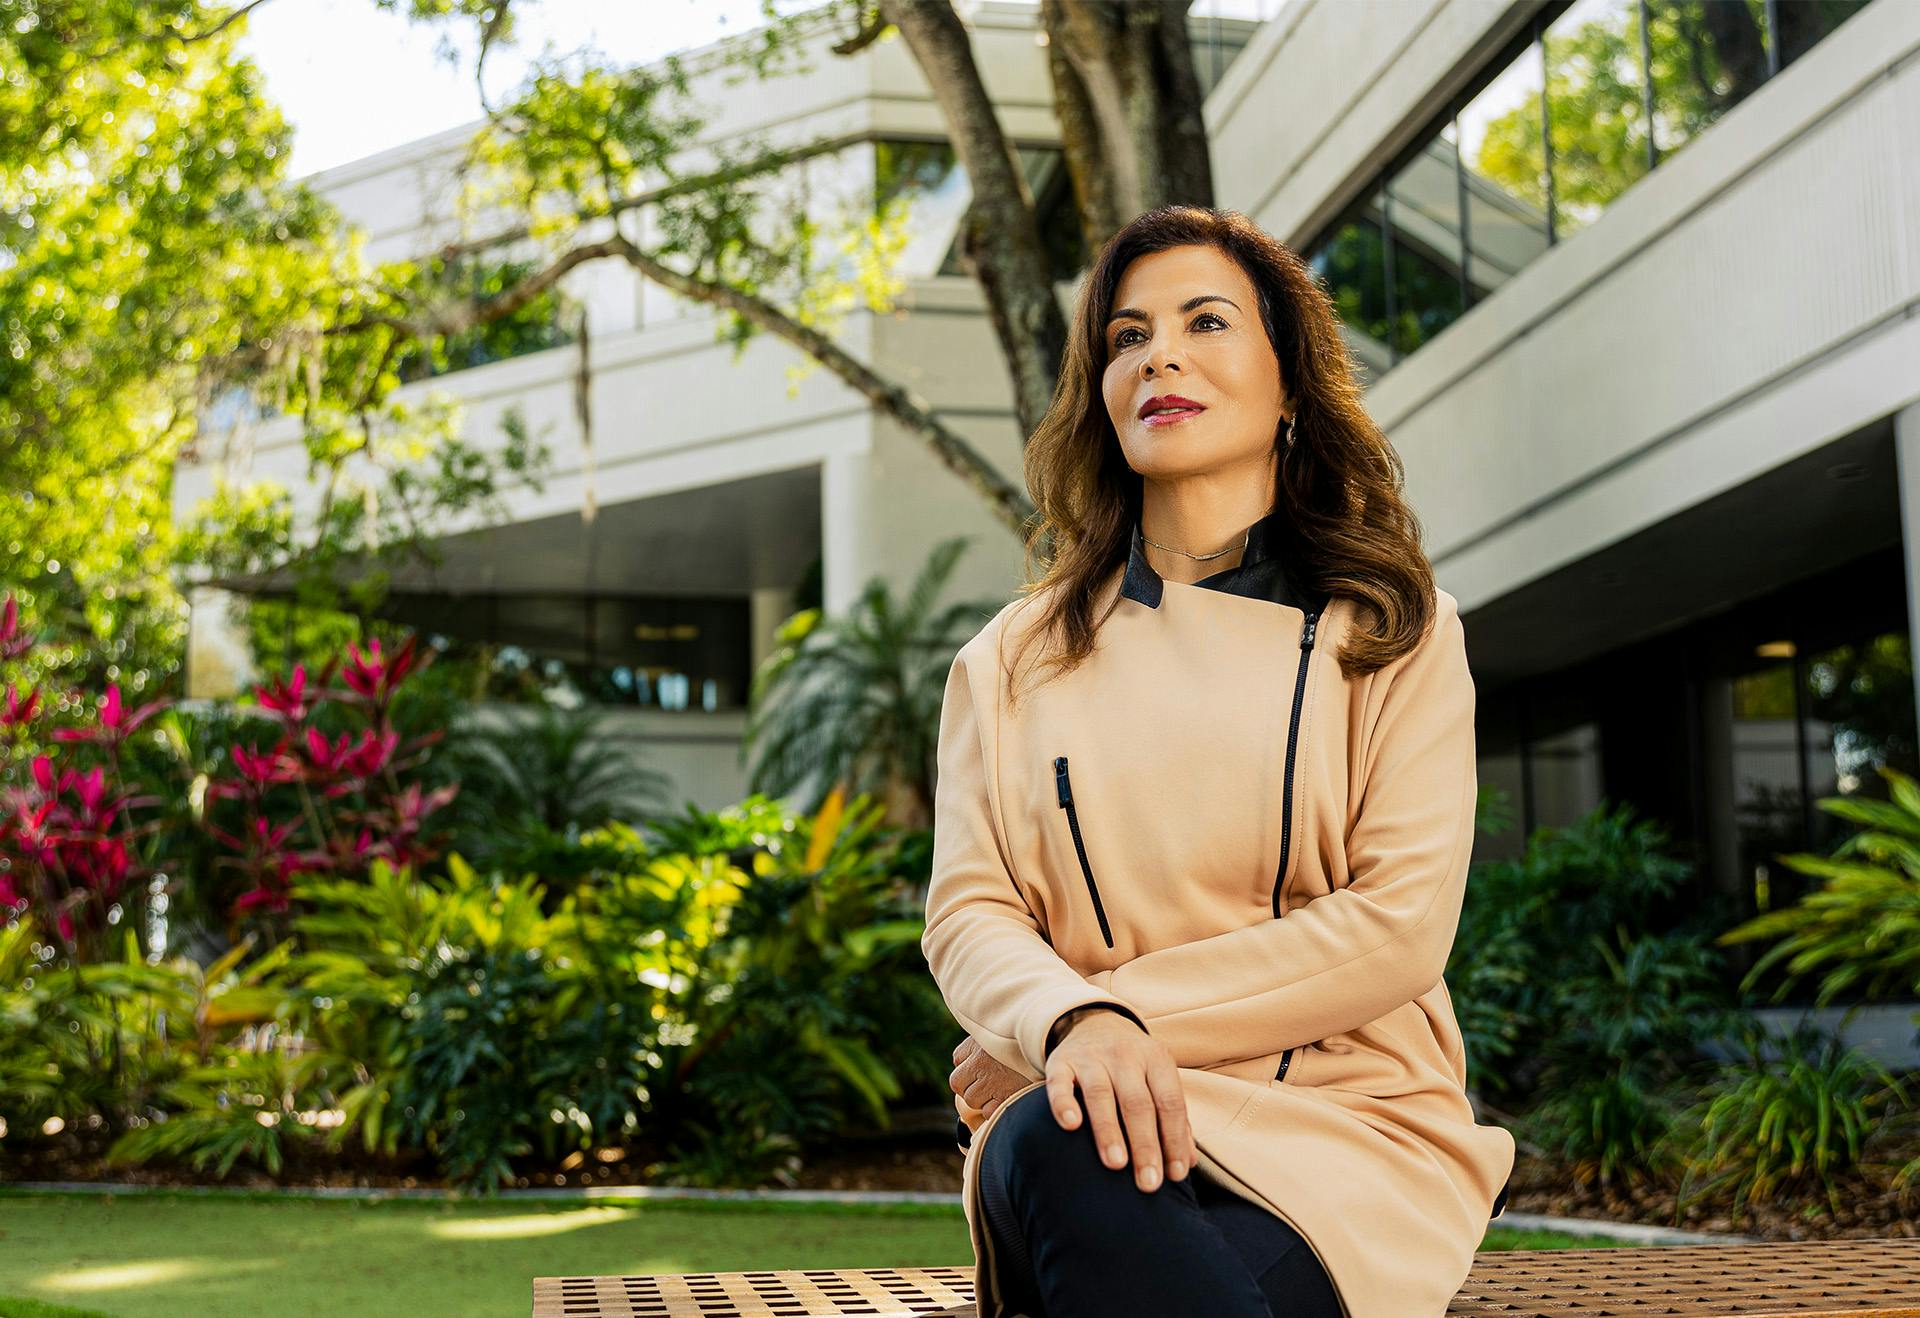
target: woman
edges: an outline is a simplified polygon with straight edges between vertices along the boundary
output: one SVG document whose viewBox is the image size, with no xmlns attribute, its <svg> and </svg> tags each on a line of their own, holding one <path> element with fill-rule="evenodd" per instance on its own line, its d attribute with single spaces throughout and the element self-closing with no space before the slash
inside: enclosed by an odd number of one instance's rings
<svg viewBox="0 0 1920 1318">
<path fill-rule="evenodd" d="M 1464 1279 L 1513 1163 L 1513 1137 L 1476 1121 L 1466 1095 L 1465 1052 L 1442 973 L 1457 929 L 1475 821 L 1474 694 L 1455 597 L 1435 587 L 1395 450 L 1370 420 L 1328 298 L 1295 255 L 1235 213 L 1176 205 L 1142 215 L 1110 241 L 1084 283 L 1054 403 L 1028 444 L 1025 475 L 1053 549 L 1045 574 L 962 646 L 949 671 L 940 723 L 933 864 L 923 948 L 944 1000 L 967 1033 L 953 1078 L 966 1149 L 962 1182 L 982 1318 L 1013 1314 L 1346 1315 L 1351 1318 L 1440 1316 Z"/>
</svg>

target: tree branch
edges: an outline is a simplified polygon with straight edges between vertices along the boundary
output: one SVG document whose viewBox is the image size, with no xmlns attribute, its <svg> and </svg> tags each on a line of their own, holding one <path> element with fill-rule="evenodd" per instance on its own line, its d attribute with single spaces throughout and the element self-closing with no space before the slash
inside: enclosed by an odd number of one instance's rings
<svg viewBox="0 0 1920 1318">
<path fill-rule="evenodd" d="M 979 493 L 1003 522 L 1018 535 L 1024 535 L 1024 524 L 1034 511 L 1024 494 L 1000 475 L 965 439 L 940 422 L 925 401 L 901 386 L 885 380 L 827 336 L 796 321 L 768 303 L 730 287 L 700 281 L 667 267 L 622 236 L 623 258 L 643 276 L 688 299 L 729 310 L 790 343 L 833 372 L 890 418 L 927 442 L 940 462 Z"/>
<path fill-rule="evenodd" d="M 192 44 L 210 39 L 222 32 L 234 23 L 267 2 L 267 0 L 249 0 L 244 4 L 227 14 L 212 26 L 200 32 L 180 35 L 179 40 L 184 44 Z"/>
<path fill-rule="evenodd" d="M 1018 536 L 1024 535 L 1024 524 L 1034 511 L 1021 489 L 1006 480 L 967 440 L 941 422 L 923 399 L 884 378 L 847 352 L 831 337 L 803 324 L 765 300 L 726 285 L 683 274 L 645 252 L 622 233 L 605 240 L 570 249 L 544 270 L 524 279 L 510 291 L 488 298 L 469 298 L 442 308 L 424 319 L 372 314 L 327 328 L 326 334 L 339 336 L 381 327 L 412 338 L 459 332 L 505 317 L 552 286 L 570 270 L 595 259 L 618 257 L 644 277 L 692 301 L 734 312 L 747 322 L 776 335 L 826 367 L 881 411 L 928 444 L 939 461 L 983 497 L 996 515 Z"/>
<path fill-rule="evenodd" d="M 1050 405 L 1066 343 L 1067 325 L 1056 295 L 1029 188 L 984 85 L 966 28 L 947 0 L 878 0 L 881 11 L 903 33 L 943 113 L 958 160 L 966 172 L 974 196 L 962 224 L 960 252 L 985 294 L 992 322 L 1012 377 L 1016 412 L 1023 437 L 1031 435 Z"/>
</svg>

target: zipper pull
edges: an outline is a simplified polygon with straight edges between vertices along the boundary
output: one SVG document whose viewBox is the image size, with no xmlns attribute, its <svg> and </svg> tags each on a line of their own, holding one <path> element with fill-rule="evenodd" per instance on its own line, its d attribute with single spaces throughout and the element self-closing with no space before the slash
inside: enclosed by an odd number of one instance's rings
<svg viewBox="0 0 1920 1318">
<path fill-rule="evenodd" d="M 1321 609 L 1315 608 L 1307 613 L 1300 643 L 1301 650 L 1310 650 L 1313 646 L 1317 620 L 1321 613 Z"/>
<path fill-rule="evenodd" d="M 1070 785 L 1068 776 L 1067 757 L 1061 756 L 1055 758 L 1056 787 L 1059 807 L 1065 808 L 1072 804 Z"/>
</svg>

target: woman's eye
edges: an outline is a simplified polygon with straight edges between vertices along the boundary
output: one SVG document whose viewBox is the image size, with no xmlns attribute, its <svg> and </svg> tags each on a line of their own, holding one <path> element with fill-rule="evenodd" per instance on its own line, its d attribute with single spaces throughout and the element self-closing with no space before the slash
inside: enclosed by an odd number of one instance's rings
<svg viewBox="0 0 1920 1318">
<path fill-rule="evenodd" d="M 1197 328 L 1205 321 L 1211 321 L 1222 328 L 1226 327 L 1224 320 L 1214 313 L 1206 312 L 1199 315 L 1192 324 Z M 1130 341 L 1126 336 L 1139 332 L 1131 328 L 1124 328 L 1115 335 L 1114 342 L 1115 349 L 1127 347 Z"/>
</svg>

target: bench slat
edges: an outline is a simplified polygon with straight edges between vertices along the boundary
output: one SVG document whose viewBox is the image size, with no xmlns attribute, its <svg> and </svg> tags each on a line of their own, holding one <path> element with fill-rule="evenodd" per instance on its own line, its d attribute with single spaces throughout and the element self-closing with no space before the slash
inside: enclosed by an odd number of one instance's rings
<svg viewBox="0 0 1920 1318">
<path fill-rule="evenodd" d="M 1482 1252 L 1448 1312 L 1448 1318 L 1613 1318 L 1636 1314 L 1686 1318 L 1920 1318 L 1920 1240 L 1889 1239 Z M 767 1271 L 589 1277 L 543 1277 L 535 1280 L 533 1318 L 825 1318 L 840 1315 L 933 1315 L 937 1318 L 975 1318 L 972 1266 L 925 1268 Z"/>
</svg>

